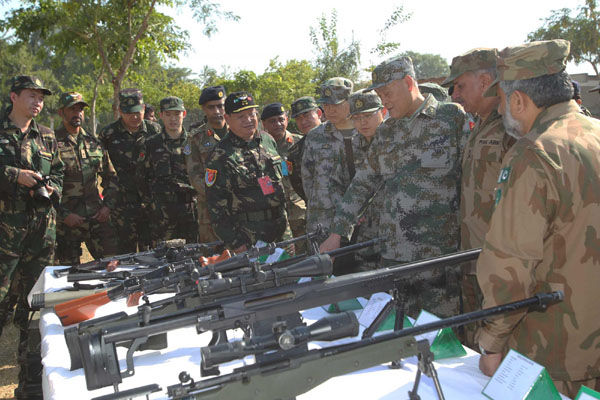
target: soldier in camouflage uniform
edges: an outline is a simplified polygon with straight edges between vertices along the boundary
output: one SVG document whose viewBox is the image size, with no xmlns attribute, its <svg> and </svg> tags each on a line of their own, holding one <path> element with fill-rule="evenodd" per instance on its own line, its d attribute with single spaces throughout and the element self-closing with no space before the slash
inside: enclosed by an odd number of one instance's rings
<svg viewBox="0 0 600 400">
<path fill-rule="evenodd" d="M 34 119 L 42 110 L 44 103 L 44 96 L 52 94 L 36 76 L 17 76 L 11 80 L 10 98 L 12 106 L 0 119 L 0 303 L 4 300 L 11 286 L 18 294 L 20 298 L 19 304 L 25 311 L 29 309 L 26 298 L 44 267 L 53 264 L 56 232 L 56 206 L 60 201 L 64 166 L 59 157 L 57 144 L 53 132 L 48 128 L 37 123 Z M 42 186 L 48 191 L 49 199 L 34 199 L 32 190 L 46 175 L 50 181 Z M 2 315 L 0 319 L 0 334 L 5 319 Z M 19 280 L 13 279 L 17 272 Z"/>
<path fill-rule="evenodd" d="M 303 136 L 291 133 L 287 131 L 288 119 L 284 106 L 280 103 L 273 103 L 265 106 L 261 114 L 261 120 L 265 129 L 276 141 L 278 152 L 283 159 L 282 166 L 283 177 L 287 206 L 289 224 L 294 237 L 300 236 L 306 234 L 306 206 L 304 201 L 296 192 L 292 186 L 290 179 L 290 172 L 293 172 L 293 165 L 287 159 L 290 148 L 301 140 Z M 299 252 L 303 252 L 305 249 L 302 243 L 296 246 Z"/>
<path fill-rule="evenodd" d="M 495 197 L 496 206 L 491 219 L 483 250 L 477 263 L 477 275 L 484 297 L 484 306 L 489 307 L 529 297 L 539 292 L 562 290 L 565 296 L 563 302 L 549 307 L 545 312 L 516 313 L 486 320 L 478 333 L 478 342 L 484 354 L 480 357 L 480 367 L 486 375 L 492 374 L 510 347 L 546 367 L 560 393 L 574 398 L 582 384 L 600 390 L 600 341 L 597 306 L 600 302 L 600 181 L 600 122 L 580 113 L 577 103 L 572 100 L 573 88 L 565 70 L 570 45 L 566 40 L 553 40 L 506 48 L 498 54 L 497 63 L 498 78 L 485 94 L 501 96 L 499 111 L 503 116 L 507 131 L 518 139 L 504 158 Z"/>
<path fill-rule="evenodd" d="M 384 202 L 380 217 L 380 236 L 389 239 L 383 246 L 382 265 L 388 266 L 453 252 L 458 249 L 459 235 L 458 213 L 461 157 L 468 130 L 463 109 L 458 104 L 439 102 L 430 94 L 425 97 L 419 92 L 411 59 L 407 57 L 397 57 L 379 64 L 372 73 L 372 85 L 367 89 L 375 89 L 391 116 L 379 127 L 367 154 L 367 162 L 363 163 L 337 207 L 331 235 L 321 246 L 322 252 L 338 247 L 341 236 L 347 238 L 351 235 L 362 209 L 376 190 L 382 185 Z M 409 315 L 415 316 L 423 309 L 443 317 L 458 313 L 459 299 L 458 272 L 454 267 L 415 274 L 400 282 L 400 292 L 404 294 Z"/>
<path fill-rule="evenodd" d="M 114 207 L 118 187 L 116 183 L 116 173 L 107 152 L 95 135 L 86 132 L 81 126 L 84 120 L 84 107 L 89 106 L 78 92 L 67 92 L 60 96 L 58 113 L 62 120 L 62 125 L 55 133 L 61 160 L 65 163 L 62 202 L 58 209 L 56 249 L 56 265 L 75 265 L 80 263 L 81 243 L 85 242 L 88 250 L 95 259 L 117 254 L 118 250 L 113 226 L 109 220 L 110 212 Z M 98 190 L 98 176 L 101 176 L 102 197 Z"/>
<path fill-rule="evenodd" d="M 119 108 L 120 118 L 102 129 L 98 135 L 104 147 L 108 152 L 118 176 L 118 193 L 116 197 L 115 207 L 112 211 L 111 219 L 115 226 L 119 249 L 119 253 L 130 253 L 147 248 L 151 245 L 149 213 L 149 207 L 141 201 L 137 188 L 135 176 L 138 155 L 135 152 L 135 143 L 140 137 L 153 135 L 159 133 L 161 129 L 158 124 L 144 119 L 144 105 L 141 91 L 137 89 L 123 89 L 119 94 Z"/>
<path fill-rule="evenodd" d="M 302 183 L 301 167 L 305 140 L 309 131 L 321 124 L 321 117 L 322 113 L 313 97 L 307 96 L 298 99 L 291 104 L 292 118 L 294 118 L 298 128 L 303 137 L 288 150 L 288 161 L 291 167 L 288 171 L 291 184 L 293 188 L 302 199 L 306 201 L 306 197 Z"/>
<path fill-rule="evenodd" d="M 583 104 L 581 96 L 581 90 L 580 86 L 578 82 L 574 80 L 572 80 L 572 84 L 574 91 L 573 98 L 577 103 L 580 107 L 582 113 L 588 117 L 592 117 L 591 113 Z"/>
<path fill-rule="evenodd" d="M 361 90 L 352 94 L 349 99 L 350 109 L 350 118 L 359 135 L 352 137 L 353 144 L 356 149 L 355 158 L 355 169 L 361 168 L 360 163 L 367 161 L 367 153 L 379 126 L 384 121 L 383 106 L 379 97 L 374 91 L 365 92 Z M 383 206 L 383 190 L 378 190 L 360 219 L 356 241 L 361 242 L 374 239 L 379 237 L 379 219 L 381 210 Z M 377 245 L 358 251 L 355 255 L 358 270 L 365 271 L 380 268 L 381 246 Z"/>
<path fill-rule="evenodd" d="M 183 125 L 186 112 L 182 99 L 175 97 L 167 97 L 160 101 L 160 115 L 162 131 L 151 136 L 139 138 L 136 144 L 136 151 L 138 155 L 137 170 L 136 176 L 141 199 L 144 203 L 149 204 L 152 214 L 152 227 L 153 247 L 158 242 L 178 238 L 184 238 L 189 243 L 196 243 L 198 239 L 198 228 L 196 220 L 196 193 L 189 180 L 185 162 L 185 153 L 189 153 L 188 134 Z"/>
<path fill-rule="evenodd" d="M 463 154 L 460 211 L 461 235 L 461 249 L 465 250 L 482 247 L 494 206 L 494 191 L 503 158 L 515 139 L 506 133 L 500 114 L 497 111 L 500 99 L 496 97 L 483 97 L 483 93 L 495 79 L 496 49 L 476 48 L 454 58 L 450 67 L 451 75 L 441 84 L 454 86 L 455 101 L 462 105 L 467 112 L 477 116 L 476 124 L 470 135 Z M 480 311 L 482 297 L 475 273 L 475 262 L 464 264 L 462 268 L 462 290 L 463 312 Z M 476 350 L 474 338 L 477 324 L 469 324 L 464 327 L 466 345 Z"/>
<path fill-rule="evenodd" d="M 450 101 L 449 95 L 447 89 L 435 83 L 431 82 L 426 82 L 418 85 L 420 92 L 424 95 L 428 93 L 432 94 L 438 101 Z"/>
<path fill-rule="evenodd" d="M 211 225 L 206 198 L 204 181 L 206 160 L 222 136 L 224 137 L 228 129 L 224 116 L 224 104 L 226 96 L 225 89 L 221 86 L 214 86 L 203 89 L 199 99 L 199 103 L 206 117 L 204 122 L 197 125 L 192 125 L 188 140 L 190 152 L 186 156 L 186 162 L 188 174 L 191 183 L 197 192 L 197 205 L 198 215 L 199 241 L 203 243 L 216 241 L 218 239 Z"/>
<path fill-rule="evenodd" d="M 225 102 L 225 117 L 229 127 L 229 132 L 217 145 L 208 160 L 205 175 L 206 190 L 210 216 L 215 232 L 228 248 L 238 252 L 243 251 L 260 240 L 267 242 L 275 242 L 291 238 L 291 231 L 287 220 L 285 191 L 283 185 L 282 160 L 277 151 L 276 143 L 270 135 L 258 129 L 258 115 L 253 96 L 245 92 L 237 92 L 229 95 Z M 287 250 L 293 252 L 293 247 Z"/>
</svg>

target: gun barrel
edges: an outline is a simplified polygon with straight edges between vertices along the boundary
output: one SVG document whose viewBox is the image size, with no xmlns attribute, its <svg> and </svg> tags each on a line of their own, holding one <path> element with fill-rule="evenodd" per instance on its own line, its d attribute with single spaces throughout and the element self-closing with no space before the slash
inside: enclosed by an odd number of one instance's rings
<svg viewBox="0 0 600 400">
<path fill-rule="evenodd" d="M 339 256 L 355 252 L 364 248 L 371 247 L 375 245 L 383 242 L 387 240 L 386 238 L 376 238 L 367 241 L 350 245 L 324 253 L 328 255 L 333 258 Z"/>
</svg>

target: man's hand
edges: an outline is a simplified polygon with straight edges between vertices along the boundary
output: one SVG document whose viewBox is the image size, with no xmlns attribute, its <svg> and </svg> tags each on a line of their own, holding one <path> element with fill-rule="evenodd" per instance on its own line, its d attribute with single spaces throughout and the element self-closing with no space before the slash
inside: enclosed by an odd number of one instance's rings
<svg viewBox="0 0 600 400">
<path fill-rule="evenodd" d="M 21 169 L 19 172 L 17 179 L 17 183 L 24 186 L 28 187 L 32 187 L 40 181 L 42 180 L 42 176 L 33 170 L 29 170 Z"/>
<path fill-rule="evenodd" d="M 247 251 L 247 247 L 245 244 L 233 250 L 235 254 L 241 253 Z"/>
<path fill-rule="evenodd" d="M 67 226 L 72 228 L 80 225 L 85 222 L 85 219 L 80 216 L 79 215 L 74 213 L 70 213 L 64 220 L 64 222 Z"/>
<path fill-rule="evenodd" d="M 104 206 L 96 212 L 92 217 L 94 219 L 101 223 L 108 221 L 108 220 L 110 216 L 110 209 L 106 206 Z"/>
<path fill-rule="evenodd" d="M 339 234 L 331 233 L 328 238 L 320 245 L 319 250 L 321 254 L 333 250 L 337 249 L 340 247 L 341 237 Z"/>
<path fill-rule="evenodd" d="M 496 371 L 500 364 L 502 360 L 502 353 L 497 353 L 493 354 L 482 354 L 479 361 L 479 367 L 483 374 L 491 377 Z"/>
</svg>

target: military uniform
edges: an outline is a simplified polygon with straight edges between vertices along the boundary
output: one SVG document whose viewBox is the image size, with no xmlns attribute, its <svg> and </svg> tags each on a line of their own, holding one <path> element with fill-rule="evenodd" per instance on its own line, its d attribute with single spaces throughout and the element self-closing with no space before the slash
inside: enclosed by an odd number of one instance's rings
<svg viewBox="0 0 600 400">
<path fill-rule="evenodd" d="M 59 204 L 61 195 L 64 165 L 60 159 L 54 133 L 48 128 L 38 124 L 35 120 L 31 120 L 28 130 L 24 133 L 11 122 L 7 115 L 0 117 L 0 301 L 5 299 L 16 271 L 19 275 L 18 292 L 21 298 L 21 304 L 27 308 L 26 297 L 45 266 L 53 264 L 56 233 L 56 213 L 55 206 Z M 50 178 L 49 184 L 54 190 L 49 203 L 43 203 L 32 198 L 29 193 L 31 189 L 17 183 L 18 177 L 21 169 L 32 170 Z M 21 88 L 38 89 L 47 94 L 52 93 L 43 87 L 41 81 L 34 77 L 20 76 L 13 79 L 11 93 Z M 0 322 L 0 329 L 4 321 Z"/>
<path fill-rule="evenodd" d="M 137 132 L 131 134 L 124 126 L 121 117 L 118 120 L 108 125 L 99 132 L 98 136 L 108 153 L 117 173 L 119 187 L 114 209 L 111 218 L 115 226 L 119 247 L 119 253 L 128 253 L 137 251 L 138 247 L 143 248 L 149 246 L 149 236 L 143 237 L 149 233 L 150 225 L 148 219 L 150 214 L 142 209 L 143 205 L 138 193 L 135 176 L 138 155 L 134 151 L 136 141 L 141 137 L 154 135 L 161 132 L 160 125 L 147 120 L 143 120 Z"/>
<path fill-rule="evenodd" d="M 492 216 L 483 251 L 477 263 L 477 275 L 484 297 L 484 306 L 489 307 L 529 297 L 539 292 L 564 291 L 564 301 L 550 307 L 544 312 L 515 313 L 486 321 L 478 333 L 479 346 L 490 352 L 505 352 L 511 348 L 545 366 L 560 391 L 573 398 L 582 382 L 593 387 L 589 380 L 600 378 L 600 337 L 598 333 L 598 313 L 594 306 L 600 303 L 600 292 L 597 284 L 600 280 L 600 152 L 600 122 L 581 114 L 578 105 L 573 100 L 553 105 L 542 110 L 528 133 L 524 134 L 506 154 L 498 180 L 495 199 L 496 207 Z M 498 65 L 503 65 L 498 80 L 528 79 L 565 70 L 569 42 L 562 40 L 528 43 L 499 52 Z"/>
<path fill-rule="evenodd" d="M 378 129 L 367 154 L 367 161 L 358 169 L 352 182 L 337 207 L 332 232 L 348 238 L 358 218 L 360 210 L 377 189 L 382 186 L 384 202 L 381 212 L 379 226 L 380 236 L 389 238 L 383 246 L 382 256 L 384 265 L 397 264 L 453 252 L 458 249 L 459 231 L 458 216 L 461 154 L 468 130 L 465 124 L 465 113 L 459 105 L 452 103 L 439 103 L 430 93 L 411 117 L 398 119 L 388 118 Z M 458 289 L 457 272 L 452 268 L 416 273 L 403 281 L 401 287 L 408 303 L 408 314 L 415 316 L 422 308 L 440 316 L 456 315 L 458 309 Z M 383 63 L 374 70 L 373 84 L 382 86 L 406 75 L 413 67 L 408 57 L 400 57 Z"/>
<path fill-rule="evenodd" d="M 114 210 L 118 186 L 116 182 L 116 172 L 108 155 L 97 138 L 81 128 L 78 135 L 70 135 L 63 125 L 55 132 L 60 156 L 65 165 L 62 201 L 58 209 L 56 265 L 75 265 L 80 263 L 81 247 L 81 242 L 84 241 L 88 250 L 95 259 L 111 255 L 117 254 L 118 250 L 113 225 L 108 221 L 101 223 L 91 217 L 104 206 Z M 84 218 L 85 222 L 76 227 L 68 227 L 63 220 L 72 212 Z M 102 197 L 98 190 L 98 176 L 101 176 Z"/>
<path fill-rule="evenodd" d="M 295 191 L 290 180 L 290 170 L 293 171 L 293 165 L 287 161 L 290 148 L 301 140 L 303 136 L 286 131 L 285 136 L 282 140 L 276 142 L 278 152 L 283 159 L 284 164 L 282 164 L 283 170 L 283 180 L 285 191 L 289 223 L 294 237 L 300 236 L 306 234 L 306 206 L 304 201 Z"/>
</svg>

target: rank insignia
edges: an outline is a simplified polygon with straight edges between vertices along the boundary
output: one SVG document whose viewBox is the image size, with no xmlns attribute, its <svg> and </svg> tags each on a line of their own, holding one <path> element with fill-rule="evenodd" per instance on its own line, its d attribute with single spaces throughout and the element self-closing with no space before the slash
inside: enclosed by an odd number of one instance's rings
<svg viewBox="0 0 600 400">
<path fill-rule="evenodd" d="M 364 105 L 362 100 L 358 99 L 357 99 L 354 104 L 355 108 L 359 109 L 363 107 L 363 105 Z"/>
<path fill-rule="evenodd" d="M 323 93 L 325 97 L 326 96 L 328 97 L 332 96 L 332 92 L 330 88 L 326 88 Z"/>
<path fill-rule="evenodd" d="M 288 172 L 290 175 L 293 174 L 293 163 L 291 161 L 287 160 L 286 161 Z"/>
<path fill-rule="evenodd" d="M 372 74 L 372 81 L 375 82 L 377 81 L 377 76 L 376 72 L 373 71 Z"/>
<path fill-rule="evenodd" d="M 190 145 L 188 144 L 186 144 L 183 150 L 183 153 L 186 155 L 190 155 L 191 153 Z"/>
<path fill-rule="evenodd" d="M 205 183 L 207 187 L 209 187 L 213 186 L 216 180 L 217 173 L 218 171 L 216 170 L 207 168 L 205 174 Z"/>
</svg>

